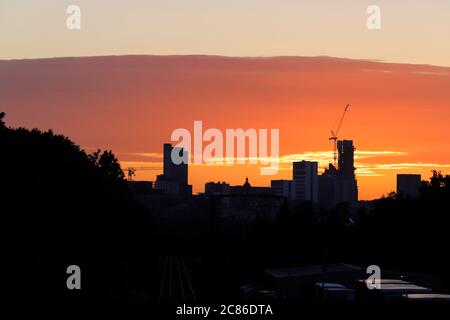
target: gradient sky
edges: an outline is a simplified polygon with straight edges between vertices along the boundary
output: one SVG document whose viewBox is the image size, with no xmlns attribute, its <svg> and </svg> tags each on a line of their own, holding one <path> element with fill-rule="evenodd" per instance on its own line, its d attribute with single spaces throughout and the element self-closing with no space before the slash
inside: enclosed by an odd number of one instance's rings
<svg viewBox="0 0 450 320">
<path fill-rule="evenodd" d="M 270 185 L 270 178 L 292 178 L 290 162 L 294 160 L 318 160 L 322 169 L 332 158 L 332 145 L 329 140 L 330 130 L 337 121 L 345 105 L 350 102 L 351 107 L 341 130 L 340 138 L 353 139 L 357 149 L 356 160 L 358 182 L 362 199 L 375 198 L 395 189 L 395 173 L 421 173 L 426 180 L 434 169 L 440 169 L 445 173 L 450 172 L 450 132 L 448 124 L 450 117 L 450 68 L 419 65 L 393 64 L 321 57 L 237 58 L 205 56 L 123 56 L 110 57 L 0 61 L 0 99 L 8 125 L 53 129 L 68 136 L 88 151 L 108 148 L 115 152 L 124 166 L 157 166 L 161 164 L 162 144 L 170 141 L 171 132 L 180 127 L 193 131 L 193 120 L 202 120 L 204 128 L 217 128 L 223 131 L 227 128 L 279 128 L 282 169 L 277 176 L 260 176 L 259 166 L 237 165 L 228 167 L 208 166 L 191 166 L 189 180 L 194 186 L 194 191 L 203 191 L 204 182 L 222 180 L 235 184 L 242 184 L 247 176 L 254 185 Z M 143 171 L 137 173 L 137 178 L 153 180 L 158 172 Z"/>
<path fill-rule="evenodd" d="M 0 36 L 1 42 L 0 59 L 69 56 L 84 56 L 121 54 L 212 54 L 234 56 L 261 56 L 290 55 L 309 56 L 326 55 L 339 57 L 372 59 L 408 63 L 424 63 L 436 65 L 450 66 L 450 0 L 423 1 L 419 0 L 358 0 L 319 0 L 311 1 L 289 0 L 232 0 L 222 1 L 200 0 L 120 0 L 38 0 L 21 1 L 13 0 L 0 0 Z M 82 30 L 69 32 L 65 27 L 66 9 L 69 4 L 78 4 L 82 11 Z M 370 4 L 380 5 L 382 12 L 382 31 L 371 31 L 366 28 L 367 8 Z"/>
</svg>

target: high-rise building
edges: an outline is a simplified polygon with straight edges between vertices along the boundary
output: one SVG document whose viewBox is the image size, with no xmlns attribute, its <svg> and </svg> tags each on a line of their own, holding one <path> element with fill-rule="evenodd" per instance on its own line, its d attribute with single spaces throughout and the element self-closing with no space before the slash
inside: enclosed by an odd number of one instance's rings
<svg viewBox="0 0 450 320">
<path fill-rule="evenodd" d="M 319 178 L 319 202 L 320 206 L 328 209 L 333 208 L 340 203 L 347 203 L 354 206 L 358 200 L 358 194 L 357 181 L 355 177 L 354 156 L 354 148 L 352 140 L 337 140 L 338 160 L 338 169 L 332 163 L 329 166 Z"/>
<path fill-rule="evenodd" d="M 419 188 L 421 180 L 421 175 L 419 174 L 397 174 L 397 194 L 401 196 L 414 198 L 418 196 L 419 194 Z"/>
<path fill-rule="evenodd" d="M 294 186 L 295 200 L 303 201 L 307 201 L 318 202 L 318 162 L 302 161 L 300 162 L 293 162 L 293 180 Z"/>
<path fill-rule="evenodd" d="M 163 172 L 165 177 L 170 180 L 174 180 L 179 182 L 183 184 L 188 184 L 188 153 L 182 148 L 177 147 L 173 148 L 171 144 L 164 144 L 164 165 Z M 172 154 L 176 154 L 180 159 L 183 159 L 182 163 L 176 165 L 172 160 Z"/>
<path fill-rule="evenodd" d="M 353 145 L 353 141 L 349 140 L 337 140 L 338 160 L 338 169 L 341 176 L 349 177 L 350 178 L 355 177 L 354 156 L 354 151 L 355 149 Z"/>
<path fill-rule="evenodd" d="M 163 163 L 163 175 L 158 175 L 155 184 L 155 189 L 160 190 L 165 194 L 179 196 L 192 194 L 192 186 L 188 185 L 188 162 L 187 164 L 188 156 L 187 151 L 183 150 L 183 148 L 173 148 L 171 144 L 164 144 Z M 184 160 L 179 164 L 177 164 L 172 161 L 172 153 L 176 154 L 179 158 Z"/>
</svg>

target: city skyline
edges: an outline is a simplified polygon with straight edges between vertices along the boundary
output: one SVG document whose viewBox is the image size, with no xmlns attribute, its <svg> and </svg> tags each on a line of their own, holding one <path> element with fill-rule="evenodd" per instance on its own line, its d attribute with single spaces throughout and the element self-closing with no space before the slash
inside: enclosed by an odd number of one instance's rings
<svg viewBox="0 0 450 320">
<path fill-rule="evenodd" d="M 255 185 L 269 186 L 271 179 L 289 179 L 289 162 L 304 160 L 317 160 L 321 171 L 332 159 L 333 144 L 328 139 L 346 104 L 352 104 L 341 130 L 339 139 L 352 139 L 357 147 L 355 158 L 361 199 L 373 199 L 395 190 L 396 173 L 416 173 L 428 178 L 433 170 L 441 170 L 445 173 L 450 169 L 449 136 L 448 126 L 450 93 L 447 89 L 450 85 L 450 68 L 396 64 L 322 57 L 236 58 L 205 56 L 124 56 L 110 57 L 10 61 L 0 61 L 0 96 L 10 125 L 53 130 L 68 136 L 87 150 L 112 149 L 125 167 L 155 165 L 161 162 L 160 145 L 170 140 L 171 132 L 178 127 L 190 129 L 194 120 L 203 120 L 205 128 L 275 128 L 280 128 L 280 170 L 277 176 L 269 177 L 260 176 L 258 166 L 239 165 L 222 167 L 201 165 L 191 166 L 190 182 L 194 192 L 201 192 L 206 181 L 222 180 L 225 175 L 230 183 L 240 183 L 245 176 L 249 176 Z M 156 181 L 156 172 L 145 171 L 137 174 L 136 179 Z"/>
</svg>

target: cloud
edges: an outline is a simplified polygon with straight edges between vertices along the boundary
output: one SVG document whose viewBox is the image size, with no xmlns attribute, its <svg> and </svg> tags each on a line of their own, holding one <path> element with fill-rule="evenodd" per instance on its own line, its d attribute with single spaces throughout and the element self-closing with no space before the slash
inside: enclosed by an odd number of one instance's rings
<svg viewBox="0 0 450 320">
<path fill-rule="evenodd" d="M 450 168 L 450 164 L 426 163 L 418 162 L 413 163 L 391 163 L 387 164 L 373 163 L 356 163 L 355 166 L 357 169 L 357 174 L 360 176 L 384 176 L 383 172 L 388 171 L 396 170 L 398 171 L 402 170 L 419 171 L 426 168 L 433 169 L 441 169 Z"/>
<path fill-rule="evenodd" d="M 450 164 L 427 163 L 419 162 L 374 163 L 364 161 L 367 160 L 381 157 L 385 158 L 406 156 L 409 153 L 401 151 L 372 151 L 356 150 L 354 155 L 356 172 L 357 176 L 372 177 L 376 177 L 385 176 L 387 172 L 395 170 L 402 170 L 419 171 L 425 168 L 436 169 L 441 169 L 450 168 Z M 292 170 L 292 162 L 305 160 L 306 161 L 317 161 L 319 166 L 319 172 L 323 172 L 324 168 L 329 166 L 327 165 L 333 162 L 333 151 L 312 151 L 302 153 L 286 154 L 279 157 L 279 170 L 284 171 Z M 248 164 L 252 161 L 257 165 L 268 164 L 275 159 L 268 157 L 260 157 L 234 158 L 234 164 L 226 164 L 226 158 L 216 157 L 212 163 L 190 164 L 193 166 L 230 166 L 235 165 L 239 160 Z M 131 167 L 144 168 L 141 170 L 162 170 L 163 162 L 159 161 L 121 161 L 122 168 L 127 168 Z M 162 159 L 163 154 L 159 153 L 133 153 L 133 155 L 142 156 L 154 159 Z"/>
<path fill-rule="evenodd" d="M 397 70 L 377 69 L 361 69 L 362 72 L 374 73 L 391 74 L 407 73 L 408 74 L 422 75 L 439 76 L 449 76 L 450 74 L 449 72 L 445 71 L 435 71 L 431 69 L 432 70 L 417 70 L 409 71 Z"/>
<path fill-rule="evenodd" d="M 163 154 L 161 153 L 132 153 L 129 155 L 136 156 L 151 158 L 163 159 Z"/>
<path fill-rule="evenodd" d="M 445 76 L 449 76 L 450 74 L 450 73 L 446 72 L 442 72 L 428 71 L 416 71 L 411 73 L 414 73 L 412 74 L 426 75 L 430 75 Z"/>
<path fill-rule="evenodd" d="M 394 72 L 393 70 L 377 69 L 361 69 L 362 72 L 376 73 L 393 74 Z"/>
<path fill-rule="evenodd" d="M 163 166 L 163 162 L 152 162 L 146 161 L 148 162 L 136 161 L 120 161 L 120 164 L 122 169 L 129 168 L 139 168 L 147 170 L 162 170 Z"/>
</svg>

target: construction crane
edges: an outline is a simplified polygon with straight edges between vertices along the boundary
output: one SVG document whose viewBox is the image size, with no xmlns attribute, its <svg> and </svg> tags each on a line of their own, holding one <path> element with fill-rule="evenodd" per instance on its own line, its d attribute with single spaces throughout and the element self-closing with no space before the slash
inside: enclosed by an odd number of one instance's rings
<svg viewBox="0 0 450 320">
<path fill-rule="evenodd" d="M 334 153 L 333 157 L 334 161 L 334 166 L 337 167 L 337 144 L 338 134 L 344 119 L 345 115 L 347 111 L 350 106 L 348 103 L 345 108 L 337 126 L 335 130 L 331 130 L 331 132 L 332 136 L 329 139 L 329 140 L 333 140 L 334 149 Z"/>
<path fill-rule="evenodd" d="M 127 180 L 129 181 L 133 181 L 133 176 L 135 176 L 135 172 L 137 171 L 148 170 L 160 170 L 163 168 L 159 167 L 125 167 L 127 168 L 123 168 L 123 171 L 127 172 Z"/>
</svg>

